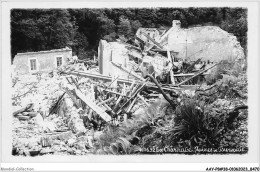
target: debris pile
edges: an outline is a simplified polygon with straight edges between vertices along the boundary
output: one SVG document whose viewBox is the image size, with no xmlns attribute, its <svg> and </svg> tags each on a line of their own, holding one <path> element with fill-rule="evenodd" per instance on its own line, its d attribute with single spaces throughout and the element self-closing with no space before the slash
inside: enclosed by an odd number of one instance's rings
<svg viewBox="0 0 260 172">
<path fill-rule="evenodd" d="M 69 64 L 61 66 L 58 70 L 47 73 L 40 73 L 33 75 L 18 76 L 18 79 L 13 79 L 13 104 L 14 108 L 13 115 L 13 155 L 19 155 L 32 156 L 48 154 L 62 154 L 83 155 L 95 152 L 97 144 L 107 131 L 106 126 L 117 127 L 126 125 L 129 120 L 142 115 L 146 109 L 150 107 L 159 100 L 166 102 L 171 109 L 170 118 L 172 122 L 176 107 L 183 105 L 183 100 L 189 98 L 212 103 L 212 108 L 225 107 L 230 111 L 228 119 L 231 124 L 237 117 L 241 109 L 247 109 L 246 102 L 246 90 L 240 91 L 235 86 L 231 92 L 224 91 L 229 87 L 229 81 L 223 85 L 219 83 L 224 75 L 230 74 L 227 68 L 222 66 L 226 62 L 204 61 L 202 57 L 191 62 L 178 57 L 179 53 L 164 48 L 168 46 L 165 40 L 172 30 L 159 32 L 153 35 L 147 33 L 140 28 L 135 41 L 109 43 L 103 40 L 100 41 L 98 62 L 94 60 L 80 60 L 73 58 Z M 231 99 L 225 100 L 227 95 L 231 95 Z M 232 101 L 234 97 L 240 97 L 239 100 Z M 167 124 L 174 125 L 174 123 L 168 121 Z M 127 142 L 122 137 L 120 141 Z M 245 87 L 248 83 L 242 83 Z M 231 75 L 238 81 L 239 79 Z M 239 82 L 247 81 L 244 79 Z"/>
</svg>

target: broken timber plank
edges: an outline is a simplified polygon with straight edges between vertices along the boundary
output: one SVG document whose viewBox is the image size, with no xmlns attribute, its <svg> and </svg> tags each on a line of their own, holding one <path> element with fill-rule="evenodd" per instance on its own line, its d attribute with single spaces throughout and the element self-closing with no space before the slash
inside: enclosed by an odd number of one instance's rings
<svg viewBox="0 0 260 172">
<path fill-rule="evenodd" d="M 196 74 L 194 73 L 182 73 L 180 74 L 174 74 L 174 77 L 183 77 L 192 76 Z M 210 75 L 206 73 L 204 74 L 202 73 L 201 75 Z"/>
<path fill-rule="evenodd" d="M 137 99 L 137 98 L 136 96 L 129 106 L 126 112 L 127 113 L 129 113 L 134 105 Z"/>
<path fill-rule="evenodd" d="M 82 93 L 78 89 L 74 89 L 74 90 L 76 94 L 82 101 L 86 103 L 87 107 L 88 106 L 95 112 L 103 119 L 107 122 L 110 122 L 112 119 L 110 115 L 109 115 L 102 109 L 94 103 L 95 102 L 89 101 L 89 99 Z"/>
<path fill-rule="evenodd" d="M 169 34 L 174 28 L 173 27 L 170 29 L 164 34 L 162 36 L 159 40 L 158 43 L 161 44 L 162 42 Z M 154 45 L 150 45 L 145 51 L 149 51 Z"/>
<path fill-rule="evenodd" d="M 183 84 L 196 77 L 200 75 L 206 71 L 216 66 L 217 65 L 219 64 L 217 63 L 212 66 L 208 68 L 203 70 L 191 77 L 185 80 L 178 84 L 176 85 L 179 86 Z"/>
<path fill-rule="evenodd" d="M 139 94 L 137 95 L 139 99 L 140 97 L 140 100 L 144 103 L 145 103 L 146 106 L 149 107 L 149 104 L 145 101 L 144 97 Z"/>
<path fill-rule="evenodd" d="M 118 108 L 119 104 L 123 97 L 124 94 L 125 96 L 125 92 L 126 88 L 125 83 L 122 90 L 122 93 L 117 100 L 113 109 L 114 110 Z M 133 85 L 135 81 L 134 81 L 131 86 Z M 131 88 L 131 87 L 130 86 L 130 88 Z"/>
<path fill-rule="evenodd" d="M 143 32 L 140 33 L 142 34 L 155 44 L 155 45 L 161 49 L 164 49 L 161 45 L 147 34 Z"/>
<path fill-rule="evenodd" d="M 55 102 L 54 106 L 52 106 L 48 115 L 48 116 L 52 115 L 56 110 L 57 112 L 58 107 L 59 109 L 60 103 L 62 100 L 66 92 L 64 92 L 58 99 L 56 103 Z"/>
<path fill-rule="evenodd" d="M 171 83 L 174 84 L 175 84 L 174 76 L 173 71 L 174 70 L 170 69 L 170 73 Z M 172 65 L 173 63 L 169 49 L 167 49 L 167 54 L 168 60 L 169 60 Z"/>
<path fill-rule="evenodd" d="M 115 97 L 112 97 L 104 101 L 103 100 L 99 103 L 96 105 L 99 105 L 97 106 L 102 105 L 115 99 Z M 99 100 L 99 97 L 98 98 Z"/>
<path fill-rule="evenodd" d="M 132 95 L 131 93 L 131 97 L 128 101 L 127 99 L 127 102 L 124 103 L 117 112 L 117 114 L 121 113 L 123 108 L 125 107 L 123 106 L 125 106 L 131 101 L 132 101 L 133 98 L 134 100 L 138 93 L 140 93 L 142 91 L 146 84 L 146 82 L 144 83 L 137 89 L 136 90 Z"/>
<path fill-rule="evenodd" d="M 99 96 L 98 99 L 100 102 L 101 100 L 102 105 L 109 111 L 114 115 L 115 114 L 113 110 L 105 103 L 104 102 Z"/>
<path fill-rule="evenodd" d="M 66 87 L 64 87 L 65 92 L 68 94 L 77 108 L 81 108 L 82 107 L 76 96 L 71 92 L 71 90 Z"/>
<path fill-rule="evenodd" d="M 131 97 L 124 94 L 119 93 L 114 91 L 108 90 L 103 89 L 104 92 L 108 92 L 119 95 L 120 96 L 126 97 L 129 98 Z"/>
<path fill-rule="evenodd" d="M 107 76 L 99 74 L 95 74 L 87 72 L 77 71 L 71 71 L 67 72 L 63 72 L 66 74 L 69 74 L 74 75 L 86 77 L 96 79 L 102 80 L 107 82 L 111 82 L 112 81 L 112 77 L 111 76 Z M 128 79 L 126 79 L 118 78 L 118 83 L 124 84 L 123 83 L 130 85 L 131 85 L 134 80 Z M 167 86 L 166 88 L 166 86 L 161 88 L 164 90 L 170 91 L 175 90 L 179 90 L 179 88 L 177 87 L 171 87 Z M 156 84 L 151 83 L 146 83 L 146 86 L 151 88 L 155 88 L 155 89 L 158 87 L 154 85 Z M 145 83 L 145 82 L 138 80 L 136 80 L 136 83 L 140 83 L 141 84 Z M 112 92 L 115 94 L 121 95 L 120 94 L 120 93 Z M 106 90 L 106 91 L 111 92 L 111 91 Z M 123 96 L 125 96 L 124 94 Z"/>
<path fill-rule="evenodd" d="M 135 84 L 135 81 L 134 81 L 129 88 L 128 92 L 126 94 L 127 96 L 131 96 L 131 92 L 133 92 Z M 137 83 L 136 85 L 138 85 Z"/>
<path fill-rule="evenodd" d="M 142 81 L 145 81 L 145 79 L 141 78 L 141 77 L 134 73 L 133 73 L 127 69 L 122 66 L 111 61 L 112 64 L 122 70 L 133 76 L 138 79 Z"/>
<path fill-rule="evenodd" d="M 13 116 L 17 116 L 18 114 L 23 112 L 32 111 L 32 109 L 34 105 L 35 104 L 31 103 L 29 104 L 25 107 L 18 110 L 14 112 L 13 111 Z"/>
</svg>

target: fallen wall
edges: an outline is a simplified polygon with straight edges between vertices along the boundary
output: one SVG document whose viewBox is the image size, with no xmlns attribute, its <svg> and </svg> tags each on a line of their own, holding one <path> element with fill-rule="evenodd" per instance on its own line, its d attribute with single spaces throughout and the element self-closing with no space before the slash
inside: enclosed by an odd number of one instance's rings
<svg viewBox="0 0 260 172">
<path fill-rule="evenodd" d="M 168 45 L 170 50 L 173 51 L 179 52 L 178 57 L 184 59 L 191 60 L 193 61 L 199 59 L 197 58 L 202 58 L 202 60 L 209 60 L 213 62 L 217 62 L 221 60 L 229 60 L 234 61 L 240 59 L 244 59 L 245 57 L 243 49 L 238 41 L 236 37 L 229 33 L 216 26 L 204 26 L 200 27 L 195 27 L 186 29 L 178 28 L 180 29 L 175 29 L 169 34 L 168 39 Z"/>
</svg>

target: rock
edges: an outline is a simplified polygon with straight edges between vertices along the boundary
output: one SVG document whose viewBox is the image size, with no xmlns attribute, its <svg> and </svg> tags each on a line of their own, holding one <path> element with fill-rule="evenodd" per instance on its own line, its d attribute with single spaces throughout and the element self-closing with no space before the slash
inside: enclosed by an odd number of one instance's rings
<svg viewBox="0 0 260 172">
<path fill-rule="evenodd" d="M 39 154 L 40 152 L 40 150 L 31 150 L 33 151 L 29 151 L 29 152 L 31 156 L 35 156 Z"/>
<path fill-rule="evenodd" d="M 13 128 L 16 128 L 14 129 L 19 128 L 20 124 L 20 123 L 19 119 L 15 118 L 13 118 L 13 123 L 12 121 Z"/>
<path fill-rule="evenodd" d="M 39 142 L 40 144 L 40 139 L 38 138 L 32 138 L 29 140 L 28 147 L 29 149 L 33 149 L 38 146 Z"/>
<path fill-rule="evenodd" d="M 64 103 L 65 101 L 66 106 L 68 109 L 72 108 L 74 103 L 73 102 L 71 99 L 72 98 L 67 97 L 69 98 L 65 97 L 67 98 L 64 98 Z"/>
<path fill-rule="evenodd" d="M 51 148 L 56 152 L 58 152 L 62 150 L 61 148 L 63 147 L 59 145 L 55 145 Z"/>
<path fill-rule="evenodd" d="M 28 147 L 29 143 L 29 139 L 25 138 L 18 138 L 15 143 L 14 146 L 19 147 L 24 147 L 22 146 L 27 147 Z"/>
<path fill-rule="evenodd" d="M 68 148 L 67 151 L 69 154 L 74 154 L 74 152 L 72 148 Z"/>
<path fill-rule="evenodd" d="M 56 125 L 58 128 L 62 126 L 63 125 L 62 118 L 60 117 L 53 119 L 53 121 Z"/>
<path fill-rule="evenodd" d="M 78 142 L 74 144 L 76 145 L 74 147 L 79 150 L 84 150 L 85 148 L 86 143 L 82 142 Z"/>
<path fill-rule="evenodd" d="M 95 139 L 93 140 L 96 140 L 104 133 L 101 131 L 98 131 L 94 132 L 93 138 Z"/>
<path fill-rule="evenodd" d="M 24 150 L 23 149 L 19 149 L 18 153 L 19 155 L 23 155 L 24 154 Z"/>
<path fill-rule="evenodd" d="M 40 113 L 37 113 L 37 115 L 31 119 L 34 120 L 34 123 L 40 125 L 42 125 L 44 121 L 43 118 Z"/>
<path fill-rule="evenodd" d="M 60 146 L 66 146 L 65 142 L 61 141 L 60 144 Z"/>
<path fill-rule="evenodd" d="M 54 153 L 54 150 L 48 147 L 46 148 L 41 149 L 40 154 L 45 154 Z"/>
<path fill-rule="evenodd" d="M 58 135 L 57 138 L 62 141 L 66 143 L 68 140 L 74 137 L 74 134 L 70 131 L 66 131 L 68 132 L 64 132 Z"/>
<path fill-rule="evenodd" d="M 73 146 L 73 145 L 76 141 L 76 139 L 72 138 L 68 140 L 68 144 L 70 147 Z"/>
<path fill-rule="evenodd" d="M 20 120 L 29 120 L 31 118 L 28 116 L 18 116 L 17 118 Z"/>
<path fill-rule="evenodd" d="M 26 156 L 29 156 L 30 154 L 29 150 L 24 150 L 23 154 Z"/>
<path fill-rule="evenodd" d="M 54 140 L 53 143 L 53 145 L 60 145 L 61 141 L 59 140 Z"/>
<path fill-rule="evenodd" d="M 42 124 L 42 126 L 44 131 L 47 132 L 52 132 L 56 130 L 56 124 L 54 122 L 46 121 Z"/>
<path fill-rule="evenodd" d="M 77 141 L 79 142 L 83 141 L 81 142 L 87 142 L 88 140 L 87 136 L 81 136 L 77 138 Z"/>
<path fill-rule="evenodd" d="M 88 143 L 90 147 L 93 147 L 93 140 L 94 140 L 92 136 L 87 136 L 88 140 Z"/>
<path fill-rule="evenodd" d="M 74 133 L 85 133 L 87 131 L 84 125 L 83 120 L 78 117 L 72 117 L 72 118 L 69 123 L 68 125 L 70 130 L 71 129 L 73 132 Z"/>
<path fill-rule="evenodd" d="M 77 150 L 75 151 L 76 155 L 80 155 L 82 151 L 81 150 Z"/>
</svg>

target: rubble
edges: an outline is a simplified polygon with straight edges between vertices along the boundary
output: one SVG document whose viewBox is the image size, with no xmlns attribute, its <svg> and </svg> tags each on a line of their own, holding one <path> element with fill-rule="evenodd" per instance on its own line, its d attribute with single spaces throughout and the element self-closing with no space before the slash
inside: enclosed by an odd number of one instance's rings
<svg viewBox="0 0 260 172">
<path fill-rule="evenodd" d="M 204 96 L 213 94 L 206 91 L 211 89 L 216 86 L 205 86 L 206 81 L 205 76 L 210 76 L 213 72 L 209 70 L 219 67 L 220 62 L 216 62 L 206 61 L 201 57 L 193 61 L 185 60 L 179 56 L 179 52 L 172 51 L 169 47 L 172 45 L 170 40 L 168 43 L 166 38 L 171 39 L 172 35 L 176 30 L 173 28 L 167 31 L 162 29 L 161 31 L 155 30 L 139 29 L 137 33 L 136 42 L 134 46 L 123 42 L 107 42 L 103 40 L 100 41 L 98 54 L 98 67 L 95 60 L 79 60 L 74 56 L 69 65 L 63 66 L 51 74 L 42 74 L 40 78 L 34 75 L 20 76 L 13 86 L 13 103 L 14 107 L 13 114 L 13 155 L 33 156 L 49 154 L 63 154 L 84 155 L 93 152 L 95 148 L 95 144 L 103 133 L 105 126 L 111 126 L 116 127 L 121 126 L 134 116 L 139 116 L 145 113 L 145 108 L 150 107 L 152 103 L 161 100 L 167 102 L 172 109 L 182 103 L 182 99 L 188 97 L 192 98 L 198 95 Z M 231 114 L 247 107 L 245 102 L 239 106 L 232 104 L 230 100 L 217 99 L 211 105 L 215 107 L 227 107 Z M 231 115 L 230 120 L 237 116 Z M 143 48 L 141 43 L 146 43 Z"/>
</svg>

